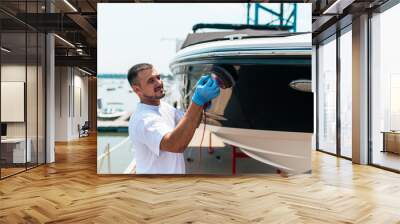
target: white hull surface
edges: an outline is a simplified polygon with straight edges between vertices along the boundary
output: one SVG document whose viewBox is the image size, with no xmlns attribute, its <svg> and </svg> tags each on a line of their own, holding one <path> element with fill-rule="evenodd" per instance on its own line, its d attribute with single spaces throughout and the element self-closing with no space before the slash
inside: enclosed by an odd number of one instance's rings
<svg viewBox="0 0 400 224">
<path fill-rule="evenodd" d="M 207 117 L 207 128 L 225 143 L 236 146 L 249 156 L 259 161 L 275 167 L 289 174 L 306 173 L 311 171 L 311 142 L 313 130 L 313 95 L 310 91 L 311 75 L 311 56 L 312 52 L 311 33 L 303 34 L 286 34 L 274 36 L 267 33 L 263 36 L 251 36 L 253 32 L 242 30 L 231 32 L 235 35 L 248 35 L 247 38 L 226 38 L 225 33 L 219 36 L 215 32 L 209 40 L 201 34 L 192 34 L 188 37 L 187 45 L 179 51 L 170 66 L 171 70 L 175 75 L 183 77 L 181 85 L 182 93 L 182 107 L 188 109 L 195 85 L 202 75 L 212 73 L 217 79 L 222 90 L 220 95 L 212 101 L 211 107 L 206 110 Z"/>
<path fill-rule="evenodd" d="M 221 127 L 210 125 L 205 126 L 226 144 L 239 147 L 243 152 L 252 158 L 275 167 L 290 174 L 306 173 L 311 171 L 311 145 L 312 135 L 311 133 L 289 132 L 276 131 L 256 130 L 235 128 Z"/>
</svg>

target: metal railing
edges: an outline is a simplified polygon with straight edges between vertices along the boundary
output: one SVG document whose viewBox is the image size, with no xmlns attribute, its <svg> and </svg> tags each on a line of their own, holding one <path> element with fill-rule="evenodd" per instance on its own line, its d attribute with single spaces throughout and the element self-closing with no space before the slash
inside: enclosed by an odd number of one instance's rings
<svg viewBox="0 0 400 224">
<path fill-rule="evenodd" d="M 107 173 L 111 173 L 111 168 L 112 160 L 111 158 L 113 153 L 114 153 L 121 149 L 131 149 L 132 146 L 128 136 L 127 138 L 123 139 L 121 142 L 116 145 L 112 147 L 111 148 L 109 142 L 104 149 L 103 153 L 97 156 L 97 164 L 98 164 L 97 168 L 97 172 L 100 173 L 102 170 L 104 164 L 104 160 L 107 160 Z M 132 160 L 128 166 L 122 171 L 120 172 L 125 174 L 134 173 L 136 164 L 136 160 Z"/>
</svg>

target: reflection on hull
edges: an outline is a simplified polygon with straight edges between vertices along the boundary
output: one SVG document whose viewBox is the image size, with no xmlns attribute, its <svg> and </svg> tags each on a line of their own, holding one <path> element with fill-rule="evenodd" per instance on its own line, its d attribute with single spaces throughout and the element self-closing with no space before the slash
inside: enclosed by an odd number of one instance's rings
<svg viewBox="0 0 400 224">
<path fill-rule="evenodd" d="M 211 118 L 215 117 L 215 122 L 219 122 L 221 126 L 227 127 L 292 132 L 298 132 L 313 133 L 313 95 L 309 92 L 299 91 L 294 89 L 289 85 L 293 80 L 304 79 L 311 79 L 311 68 L 308 66 L 295 66 L 287 65 L 286 67 L 271 65 L 240 65 L 237 70 L 236 83 L 233 88 L 221 89 L 221 95 L 212 101 L 212 106 L 207 112 Z M 195 73 L 188 78 L 193 79 L 197 78 Z"/>
<path fill-rule="evenodd" d="M 221 127 L 210 125 L 205 126 L 218 137 L 227 144 L 234 145 L 238 147 L 249 156 L 259 161 L 273 166 L 291 174 L 309 172 L 311 169 L 311 140 L 312 134 L 306 133 L 287 132 L 269 131 L 265 131 L 233 128 Z"/>
</svg>

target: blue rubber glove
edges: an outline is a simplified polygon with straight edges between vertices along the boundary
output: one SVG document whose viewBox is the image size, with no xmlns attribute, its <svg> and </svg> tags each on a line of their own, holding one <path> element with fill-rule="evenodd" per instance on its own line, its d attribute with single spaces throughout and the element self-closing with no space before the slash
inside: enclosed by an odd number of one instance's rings
<svg viewBox="0 0 400 224">
<path fill-rule="evenodd" d="M 206 103 L 217 97 L 220 93 L 220 89 L 218 85 L 217 81 L 210 77 L 210 75 L 203 75 L 199 80 L 196 85 L 197 85 L 194 93 L 191 100 L 199 106 L 203 106 Z"/>
</svg>

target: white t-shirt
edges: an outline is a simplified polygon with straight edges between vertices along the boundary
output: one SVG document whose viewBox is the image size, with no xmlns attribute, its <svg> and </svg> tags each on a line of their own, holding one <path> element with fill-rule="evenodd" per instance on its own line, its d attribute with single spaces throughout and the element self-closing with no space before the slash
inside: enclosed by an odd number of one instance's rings
<svg viewBox="0 0 400 224">
<path fill-rule="evenodd" d="M 136 174 L 185 174 L 185 163 L 183 153 L 176 153 L 160 150 L 160 143 L 164 135 L 172 131 L 178 123 L 185 113 L 163 102 L 161 102 L 159 106 L 156 106 L 139 103 L 135 112 L 131 117 L 129 123 L 129 136 L 135 150 L 136 164 Z"/>
</svg>

